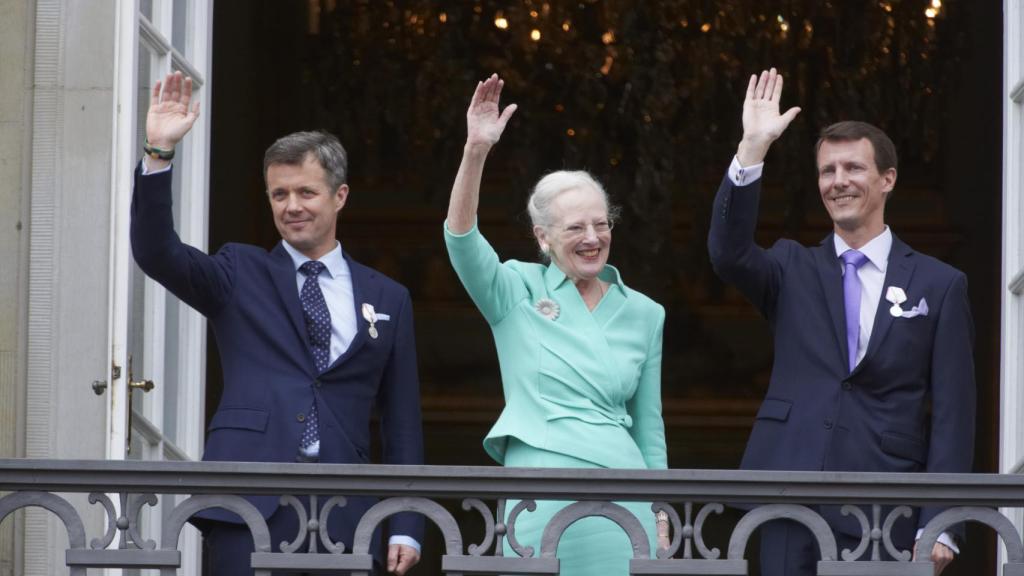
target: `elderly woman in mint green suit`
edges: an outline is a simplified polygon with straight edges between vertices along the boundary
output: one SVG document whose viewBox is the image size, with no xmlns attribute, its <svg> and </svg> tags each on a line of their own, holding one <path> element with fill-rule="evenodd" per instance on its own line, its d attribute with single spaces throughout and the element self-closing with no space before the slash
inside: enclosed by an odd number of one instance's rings
<svg viewBox="0 0 1024 576">
<path fill-rule="evenodd" d="M 500 112 L 498 103 L 503 82 L 495 74 L 477 86 L 467 113 L 468 137 L 450 201 L 444 235 L 451 261 L 463 285 L 491 327 L 496 342 L 504 388 L 505 409 L 483 442 L 487 453 L 504 466 L 531 467 L 664 469 L 667 464 L 660 394 L 664 308 L 624 284 L 617 270 L 607 264 L 613 219 L 604 189 L 586 172 L 553 172 L 538 182 L 528 204 L 535 237 L 549 264 L 501 260 L 475 225 L 482 172 L 487 155 L 517 107 L 513 103 Z M 625 533 L 607 518 L 588 518 L 572 525 L 563 536 L 558 549 L 562 574 L 627 575 L 632 549 Z M 567 502 L 539 502 L 536 512 L 523 512 L 514 524 L 518 541 L 539 551 L 540 536 L 548 520 Z M 649 503 L 624 503 L 647 529 L 652 549 L 667 546 L 667 521 L 655 518 Z"/>
</svg>

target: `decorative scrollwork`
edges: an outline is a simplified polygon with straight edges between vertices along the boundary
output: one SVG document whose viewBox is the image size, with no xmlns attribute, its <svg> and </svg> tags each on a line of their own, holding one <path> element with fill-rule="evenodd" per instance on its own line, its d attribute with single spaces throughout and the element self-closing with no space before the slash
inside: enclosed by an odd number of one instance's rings
<svg viewBox="0 0 1024 576">
<path fill-rule="evenodd" d="M 298 518 L 298 532 L 293 542 L 283 541 L 279 544 L 281 552 L 286 553 L 293 553 L 297 551 L 306 540 L 308 531 L 308 517 L 305 507 L 298 498 L 292 495 L 282 495 L 279 500 L 281 507 L 290 507 L 294 509 Z"/>
<path fill-rule="evenodd" d="M 872 560 L 878 560 L 877 539 L 872 538 L 872 528 L 865 513 L 859 506 L 851 505 L 844 505 L 841 509 L 841 514 L 845 516 L 852 516 L 857 519 L 861 527 L 861 538 L 857 546 L 854 550 L 844 549 L 841 552 L 841 558 L 845 561 L 855 561 L 863 555 L 871 541 L 875 540 Z M 874 524 L 877 528 L 879 511 L 877 504 L 874 508 Z"/>
<path fill-rule="evenodd" d="M 89 494 L 88 500 L 90 504 L 94 504 L 99 503 L 105 510 L 107 517 L 107 525 L 105 535 L 101 538 L 95 538 L 90 541 L 90 547 L 93 549 L 105 549 L 112 543 L 117 531 L 117 514 L 112 501 L 106 494 L 93 492 Z"/>
<path fill-rule="evenodd" d="M 474 556 L 481 556 L 489 549 L 493 542 L 495 537 L 495 522 L 488 507 L 481 500 L 474 498 L 469 498 L 462 501 L 461 506 L 463 510 L 467 511 L 474 509 L 480 513 L 485 523 L 485 535 L 483 540 L 479 545 L 470 543 L 468 547 L 468 554 Z"/>
<path fill-rule="evenodd" d="M 888 554 L 894 559 L 900 561 L 909 561 L 913 554 L 908 550 L 902 551 L 898 551 L 892 541 L 891 537 L 891 533 L 893 525 L 900 517 L 910 518 L 914 515 L 911 508 L 907 506 L 897 506 L 888 514 L 882 527 L 882 541 Z"/>
<path fill-rule="evenodd" d="M 520 513 L 524 511 L 534 512 L 537 506 L 535 500 L 520 500 L 513 508 L 509 514 L 506 523 L 506 537 L 510 546 L 516 554 L 523 558 L 528 558 L 533 557 L 535 551 L 532 546 L 522 546 L 518 541 L 515 534 L 515 524 Z"/>
<path fill-rule="evenodd" d="M 703 558 L 712 559 L 718 559 L 721 554 L 720 550 L 716 548 L 709 549 L 705 544 L 703 538 L 703 529 L 706 521 L 710 514 L 722 514 L 724 511 L 724 505 L 717 503 L 711 503 L 703 506 L 698 513 L 694 523 L 694 531 L 693 538 L 697 549 Z"/>
<path fill-rule="evenodd" d="M 154 493 L 130 496 L 128 499 L 128 511 L 127 518 L 129 519 L 128 530 L 133 545 L 140 549 L 148 550 L 152 550 L 156 549 L 157 543 L 153 540 L 146 540 L 142 537 L 140 528 L 141 510 L 143 505 L 155 506 L 158 502 L 158 498 Z"/>
<path fill-rule="evenodd" d="M 338 495 L 328 499 L 320 513 L 317 531 L 327 551 L 336 554 L 342 554 L 345 550 L 345 543 L 341 542 L 334 543 L 331 539 L 328 530 L 328 519 L 329 515 L 335 507 L 341 508 L 347 506 L 347 500 L 344 496 Z M 314 530 L 311 525 L 310 530 Z"/>
</svg>

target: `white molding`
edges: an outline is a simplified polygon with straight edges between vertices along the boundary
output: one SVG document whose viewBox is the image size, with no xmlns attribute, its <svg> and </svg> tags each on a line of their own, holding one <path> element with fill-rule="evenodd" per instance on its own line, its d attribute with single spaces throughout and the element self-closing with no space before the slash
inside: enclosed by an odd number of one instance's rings
<svg viewBox="0 0 1024 576">
<path fill-rule="evenodd" d="M 1024 3 L 1020 0 L 1004 0 L 1003 69 L 1004 94 L 1010 95 L 1003 102 L 1003 170 L 1002 193 L 1003 207 L 1002 230 L 1002 281 L 1007 290 L 1001 292 L 1000 428 L 999 451 L 1000 459 L 999 472 L 1015 474 L 1024 471 L 1024 430 L 1020 418 L 1024 411 L 1024 363 L 1020 351 L 1024 345 L 1024 257 L 1022 253 L 1022 233 L 1024 229 L 1024 204 L 1021 197 L 1024 186 L 1024 86 L 1024 41 Z M 1024 515 L 1020 509 L 1003 509 L 1019 531 L 1024 527 Z M 1000 566 L 1006 557 L 1005 546 L 999 545 Z M 1010 89 L 1010 84 L 1015 78 L 1017 83 Z"/>
<path fill-rule="evenodd" d="M 147 44 L 153 50 L 155 54 L 162 56 L 167 54 L 172 50 L 172 46 L 170 42 L 157 28 L 154 24 L 144 16 L 139 15 L 138 20 L 139 40 Z"/>
<path fill-rule="evenodd" d="M 187 76 L 191 77 L 195 85 L 199 86 L 205 83 L 204 75 L 192 65 L 190 61 L 175 48 L 167 38 L 152 22 L 140 15 L 138 20 L 139 26 L 139 38 L 152 50 L 155 55 L 162 57 L 170 54 L 173 69 L 180 70 Z"/>
<path fill-rule="evenodd" d="M 1021 201 L 1022 169 L 1021 155 L 1024 151 L 1024 114 L 1021 105 L 1008 98 L 1003 101 L 1003 159 L 1002 280 L 1007 289 L 1001 295 L 1001 400 L 1000 471 L 1004 472 L 1015 466 L 1024 454 L 1024 439 L 1018 422 L 1024 409 L 1024 399 L 1021 388 L 1024 383 L 1024 368 L 1019 352 L 1024 342 L 1024 330 L 1021 306 L 1022 270 L 1021 237 L 1024 215 L 1024 206 Z M 1019 29 L 1024 16 L 1020 0 L 1004 0 L 1004 90 L 1011 79 L 1020 77 L 1020 70 L 1024 60 L 1024 48 L 1020 37 L 1024 30 Z"/>
<path fill-rule="evenodd" d="M 108 349 L 111 355 L 110 360 L 121 367 L 121 377 L 108 383 L 107 459 L 121 459 L 125 458 L 126 410 L 129 401 L 127 385 L 127 346 L 122 335 L 127 333 L 128 311 L 120 302 L 126 302 L 131 289 L 129 272 L 130 258 L 129 248 L 119 239 L 128 237 L 130 199 L 134 166 L 142 154 L 135 149 L 135 106 L 138 61 L 137 8 L 134 2 L 120 2 L 117 9 L 115 50 L 114 97 L 111 164 L 110 217 L 110 232 Z"/>
<path fill-rule="evenodd" d="M 58 277 L 56 250 L 60 233 L 57 218 L 63 115 L 63 88 L 65 21 L 64 3 L 59 0 L 36 0 L 32 111 L 32 135 L 29 229 L 28 334 L 26 376 L 25 452 L 27 457 L 46 458 L 53 456 L 53 406 L 54 384 L 57 380 L 55 356 L 55 335 L 59 333 L 55 311 L 55 294 Z M 47 513 L 32 508 L 25 513 L 25 542 L 33 545 L 25 545 L 24 567 L 27 574 L 54 574 L 52 551 L 55 538 Z"/>
</svg>

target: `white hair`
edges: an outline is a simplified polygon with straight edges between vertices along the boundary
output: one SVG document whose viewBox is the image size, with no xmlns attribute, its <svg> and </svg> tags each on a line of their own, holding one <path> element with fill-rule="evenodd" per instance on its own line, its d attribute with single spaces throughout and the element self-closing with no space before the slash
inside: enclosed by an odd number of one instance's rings
<svg viewBox="0 0 1024 576">
<path fill-rule="evenodd" d="M 534 226 L 548 227 L 553 223 L 550 212 L 550 207 L 553 201 L 560 195 L 571 190 L 589 188 L 601 194 L 607 207 L 609 219 L 614 220 L 618 215 L 619 210 L 617 206 L 612 206 L 607 193 L 598 181 L 586 171 L 562 171 L 553 172 L 546 175 L 535 185 L 534 190 L 529 198 L 527 206 L 531 221 Z"/>
</svg>

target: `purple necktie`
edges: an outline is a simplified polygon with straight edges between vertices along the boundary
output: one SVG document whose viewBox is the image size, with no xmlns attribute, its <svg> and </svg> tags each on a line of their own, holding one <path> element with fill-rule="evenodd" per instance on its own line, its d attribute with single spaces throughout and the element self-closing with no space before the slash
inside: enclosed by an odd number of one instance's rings
<svg viewBox="0 0 1024 576">
<path fill-rule="evenodd" d="M 857 250 L 849 249 L 840 256 L 844 264 L 844 274 L 843 281 L 847 339 L 849 355 L 849 368 L 851 373 L 856 365 L 859 334 L 860 330 L 859 321 L 861 297 L 861 283 L 856 270 L 867 261 L 867 257 Z"/>
</svg>

